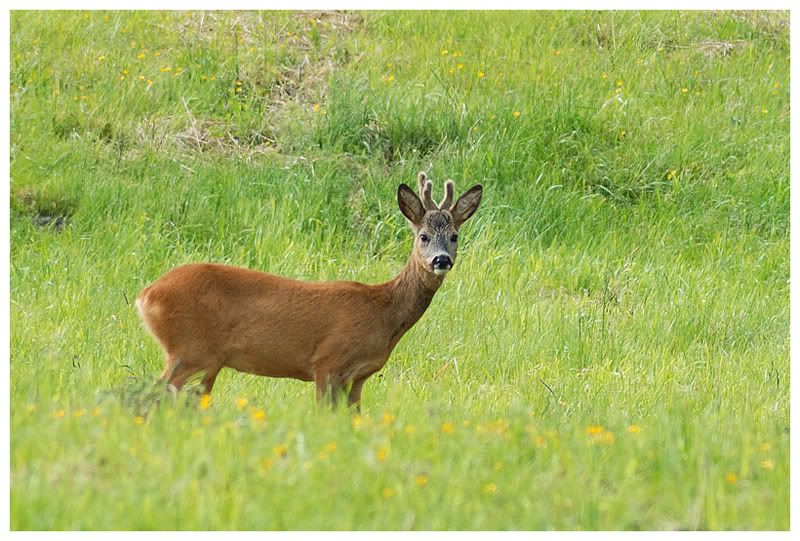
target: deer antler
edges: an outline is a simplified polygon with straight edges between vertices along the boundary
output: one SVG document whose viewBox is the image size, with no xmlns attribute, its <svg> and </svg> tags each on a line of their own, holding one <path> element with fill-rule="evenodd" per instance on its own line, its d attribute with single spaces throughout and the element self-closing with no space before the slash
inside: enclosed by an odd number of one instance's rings
<svg viewBox="0 0 800 541">
<path fill-rule="evenodd" d="M 436 203 L 432 200 L 432 182 L 428 180 L 424 172 L 420 172 L 418 178 L 419 188 L 421 199 L 425 211 L 438 210 Z"/>
<path fill-rule="evenodd" d="M 444 185 L 445 193 L 444 197 L 438 207 L 443 210 L 449 210 L 452 205 L 454 193 L 454 182 L 451 180 L 447 180 Z"/>
</svg>

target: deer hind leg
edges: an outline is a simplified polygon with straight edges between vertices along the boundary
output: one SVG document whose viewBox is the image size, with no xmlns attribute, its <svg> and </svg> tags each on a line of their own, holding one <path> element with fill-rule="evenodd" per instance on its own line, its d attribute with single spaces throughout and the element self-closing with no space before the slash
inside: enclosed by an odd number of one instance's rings
<svg viewBox="0 0 800 541">
<path fill-rule="evenodd" d="M 216 363 L 204 363 L 192 362 L 172 355 L 168 357 L 167 365 L 161 375 L 161 379 L 169 384 L 172 389 L 179 391 L 189 378 L 200 372 L 204 372 L 201 384 L 202 384 L 205 393 L 210 393 L 213 387 L 216 378 L 222 366 Z"/>
</svg>

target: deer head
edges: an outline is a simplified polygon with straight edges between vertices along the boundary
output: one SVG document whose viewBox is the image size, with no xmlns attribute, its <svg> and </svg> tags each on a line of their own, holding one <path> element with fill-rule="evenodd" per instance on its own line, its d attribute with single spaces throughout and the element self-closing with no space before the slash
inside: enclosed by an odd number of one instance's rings
<svg viewBox="0 0 800 541">
<path fill-rule="evenodd" d="M 412 258 L 424 269 L 436 275 L 445 275 L 453 266 L 456 259 L 458 237 L 457 233 L 462 224 L 474 214 L 480 203 L 482 195 L 482 186 L 478 184 L 467 190 L 453 205 L 454 183 L 451 179 L 444 183 L 445 195 L 438 205 L 431 199 L 432 183 L 424 173 L 419 173 L 418 181 L 421 198 L 406 184 L 401 184 L 398 189 L 398 203 L 401 211 L 408 220 L 415 236 Z"/>
</svg>

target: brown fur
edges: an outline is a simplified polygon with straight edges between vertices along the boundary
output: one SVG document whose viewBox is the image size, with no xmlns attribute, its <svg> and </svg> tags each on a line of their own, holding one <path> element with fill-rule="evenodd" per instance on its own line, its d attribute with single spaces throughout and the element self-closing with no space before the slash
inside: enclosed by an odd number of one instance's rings
<svg viewBox="0 0 800 541">
<path fill-rule="evenodd" d="M 349 389 L 348 404 L 358 403 L 365 380 L 384 366 L 399 340 L 427 309 L 445 276 L 434 274 L 422 248 L 417 241 L 405 269 L 395 278 L 383 284 L 369 285 L 353 282 L 305 282 L 238 267 L 206 263 L 184 265 L 170 271 L 140 293 L 136 304 L 142 318 L 165 351 L 167 362 L 162 378 L 179 389 L 193 374 L 202 373 L 206 392 L 210 392 L 220 368 L 229 367 L 243 372 L 274 377 L 286 377 L 315 382 L 319 399 L 329 394 L 335 403 L 337 393 Z M 449 223 L 458 223 L 459 217 L 448 218 L 453 209 L 432 211 L 422 210 L 422 202 L 415 198 L 420 208 L 411 225 L 415 232 L 447 214 Z M 469 210 L 471 216 L 480 200 L 480 196 Z M 399 194 L 400 209 L 409 217 Z"/>
</svg>

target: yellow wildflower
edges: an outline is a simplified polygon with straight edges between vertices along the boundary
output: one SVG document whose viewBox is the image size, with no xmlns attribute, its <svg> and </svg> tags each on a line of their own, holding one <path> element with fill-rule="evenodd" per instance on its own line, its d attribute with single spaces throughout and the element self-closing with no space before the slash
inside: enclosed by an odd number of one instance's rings
<svg viewBox="0 0 800 541">
<path fill-rule="evenodd" d="M 147 55 L 143 52 L 142 52 L 137 55 L 137 59 L 141 60 L 145 58 L 146 56 Z"/>
<path fill-rule="evenodd" d="M 376 459 L 379 461 L 385 461 L 388 455 L 389 451 L 387 447 L 380 447 L 376 452 Z"/>
<path fill-rule="evenodd" d="M 389 487 L 385 487 L 382 492 L 382 495 L 384 499 L 388 499 L 392 497 L 395 493 L 394 489 L 393 489 Z"/>
<path fill-rule="evenodd" d="M 144 424 L 145 420 L 143 416 L 138 416 L 138 415 L 133 418 L 133 420 L 134 424 L 139 425 L 141 425 L 140 426 Z"/>
<path fill-rule="evenodd" d="M 442 56 L 446 56 L 448 55 L 448 51 L 447 49 L 443 49 L 440 51 L 440 55 Z"/>
<path fill-rule="evenodd" d="M 288 455 L 288 448 L 286 445 L 280 444 L 282 445 L 275 446 L 273 449 L 273 453 L 277 456 L 284 458 Z"/>
<path fill-rule="evenodd" d="M 211 404 L 211 399 L 210 394 L 206 393 L 201 396 L 199 404 L 200 408 L 200 409 L 204 411 L 209 409 Z"/>
<path fill-rule="evenodd" d="M 66 413 L 65 410 L 61 409 L 54 412 L 53 416 L 59 419 L 64 417 Z"/>
<path fill-rule="evenodd" d="M 634 433 L 632 434 L 639 433 L 641 429 L 640 428 L 638 425 L 632 424 L 633 425 L 629 425 L 627 429 L 629 433 Z"/>
<path fill-rule="evenodd" d="M 586 430 L 587 434 L 592 435 L 596 435 L 602 433 L 604 430 L 602 426 L 596 425 L 589 425 Z"/>
<path fill-rule="evenodd" d="M 447 434 L 450 434 L 454 432 L 454 428 L 453 424 L 449 422 L 446 422 L 441 425 L 441 431 Z"/>
<path fill-rule="evenodd" d="M 249 400 L 245 397 L 241 397 L 237 399 L 236 404 L 237 409 L 241 411 L 245 409 L 249 403 Z"/>
<path fill-rule="evenodd" d="M 483 492 L 489 494 L 493 494 L 497 493 L 498 489 L 497 485 L 494 483 L 488 483 L 483 485 Z"/>
<path fill-rule="evenodd" d="M 413 425 L 409 425 L 405 427 L 404 432 L 409 435 L 411 435 L 415 433 L 416 431 L 416 427 Z"/>
<path fill-rule="evenodd" d="M 330 453 L 334 452 L 337 448 L 337 446 L 336 442 L 330 442 L 325 445 L 323 449 L 326 453 Z"/>
<path fill-rule="evenodd" d="M 775 463 L 772 459 L 767 459 L 762 461 L 761 462 L 760 464 L 763 469 L 770 470 L 770 471 L 774 469 Z"/>
<path fill-rule="evenodd" d="M 320 108 L 320 104 L 318 103 L 314 103 L 312 106 L 312 111 L 316 113 L 317 112 L 319 112 Z"/>
<path fill-rule="evenodd" d="M 86 411 L 85 409 L 79 409 L 75 411 L 75 417 L 81 417 L 85 415 Z"/>
<path fill-rule="evenodd" d="M 735 484 L 738 480 L 738 476 L 733 472 L 728 472 L 725 476 L 725 481 L 730 484 Z"/>
<path fill-rule="evenodd" d="M 477 76 L 479 80 L 484 78 L 485 76 L 485 72 L 479 70 Z"/>
<path fill-rule="evenodd" d="M 395 420 L 395 416 L 391 413 L 387 412 L 384 412 L 382 418 L 382 424 L 387 425 L 391 424 Z"/>
<path fill-rule="evenodd" d="M 251 408 L 250 413 L 250 417 L 253 422 L 264 422 L 266 418 L 266 414 L 264 410 L 257 408 Z"/>
<path fill-rule="evenodd" d="M 415 479 L 416 484 L 419 486 L 423 486 L 427 485 L 429 481 L 429 477 L 425 474 L 418 474 Z"/>
<path fill-rule="evenodd" d="M 515 118 L 519 118 L 521 116 L 521 112 L 519 111 L 515 111 L 512 113 Z"/>
</svg>

